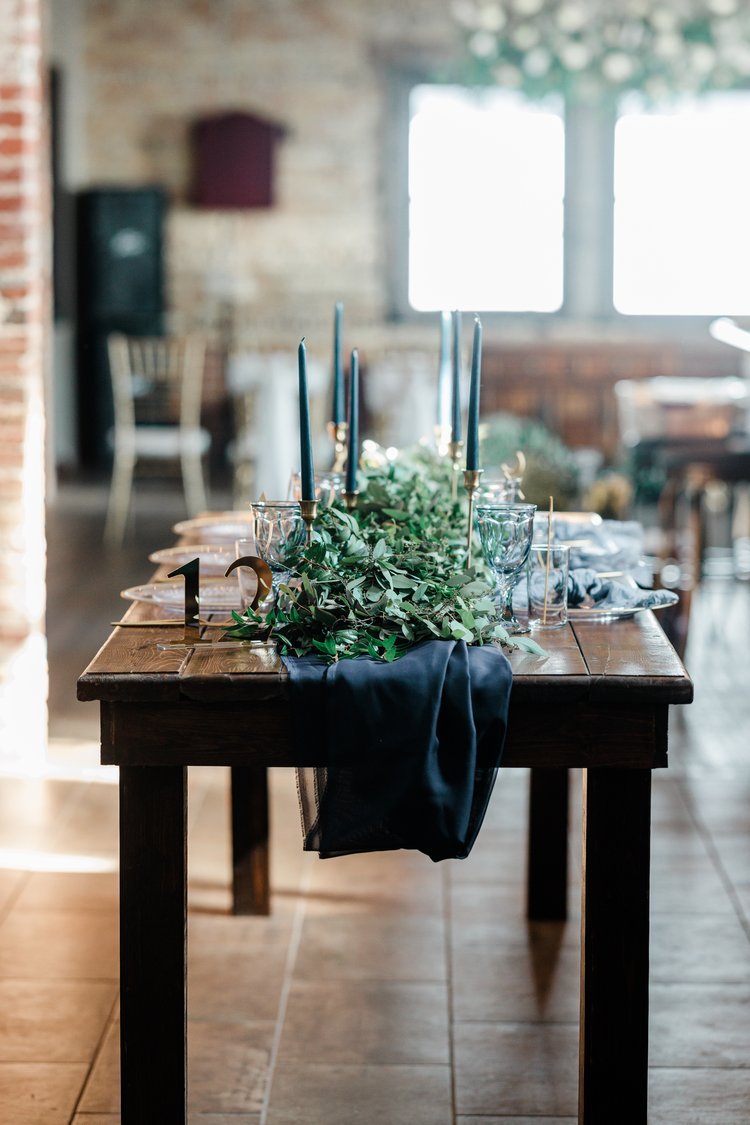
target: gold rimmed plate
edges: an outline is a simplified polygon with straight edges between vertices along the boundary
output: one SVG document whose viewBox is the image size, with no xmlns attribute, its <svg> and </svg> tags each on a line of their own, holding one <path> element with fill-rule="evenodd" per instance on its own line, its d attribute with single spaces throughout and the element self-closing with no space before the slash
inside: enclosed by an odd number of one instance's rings
<svg viewBox="0 0 750 1125">
<path fill-rule="evenodd" d="M 128 600 L 159 606 L 163 610 L 184 613 L 185 590 L 185 581 L 181 577 L 132 587 L 121 591 L 121 596 Z M 226 579 L 212 578 L 200 583 L 199 603 L 201 614 L 212 613 L 228 614 L 233 610 L 240 611 L 242 607 L 238 582 L 235 578 Z"/>
<path fill-rule="evenodd" d="M 249 509 L 245 511 L 226 511 L 209 514 L 182 521 L 173 526 L 173 530 L 177 535 L 200 537 L 202 543 L 224 543 L 247 537 L 254 530 L 254 519 Z"/>
<path fill-rule="evenodd" d="M 173 570 L 198 557 L 200 563 L 201 575 L 223 575 L 235 557 L 234 546 L 228 542 L 224 544 L 219 543 L 211 544 L 201 544 L 168 548 L 156 551 L 149 555 L 149 560 L 161 566 L 166 566 Z"/>
</svg>

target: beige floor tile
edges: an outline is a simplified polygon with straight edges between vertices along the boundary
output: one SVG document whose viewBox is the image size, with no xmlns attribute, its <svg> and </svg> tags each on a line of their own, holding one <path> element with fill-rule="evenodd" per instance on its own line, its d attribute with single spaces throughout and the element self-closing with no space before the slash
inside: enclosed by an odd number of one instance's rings
<svg viewBox="0 0 750 1125">
<path fill-rule="evenodd" d="M 746 883 L 750 877 L 750 824 L 744 834 L 713 835 L 713 842 L 721 864 L 732 883 Z"/>
<path fill-rule="evenodd" d="M 545 1024 L 536 1028 L 521 1024 L 458 1024 L 455 1030 L 456 1104 L 458 1114 L 533 1115 L 571 1116 L 577 1112 L 577 1076 L 578 1030 L 576 1026 L 563 1024 Z"/>
<path fill-rule="evenodd" d="M 505 828 L 501 830 L 483 828 L 469 856 L 465 860 L 451 862 L 451 876 L 457 883 L 508 884 L 525 877 L 526 863 L 526 827 L 517 830 Z"/>
<path fill-rule="evenodd" d="M 443 876 L 440 864 L 434 864 L 425 856 L 415 852 L 392 852 L 345 856 L 327 860 L 314 859 L 311 864 L 309 888 L 306 899 L 306 914 L 342 913 L 348 915 L 407 911 L 411 914 L 441 914 L 443 907 Z"/>
<path fill-rule="evenodd" d="M 291 1067 L 281 1066 L 274 1076 L 267 1125 L 355 1125 L 427 1125 L 451 1125 L 452 1117 L 449 1067 L 440 1067 L 312 1065 L 301 1063 Z"/>
<path fill-rule="evenodd" d="M 292 931 L 297 902 L 281 900 L 268 916 L 240 916 L 213 914 L 198 912 L 189 916 L 188 929 L 188 944 L 197 951 L 214 948 L 220 948 L 232 953 L 240 953 L 247 950 L 276 949 L 287 943 Z"/>
<path fill-rule="evenodd" d="M 750 983 L 750 946 L 746 934 L 736 916 L 716 915 L 698 916 L 662 915 L 651 913 L 651 981 L 660 981 Z"/>
<path fill-rule="evenodd" d="M 568 936 L 571 928 L 558 924 L 538 924 L 530 932 L 530 939 L 525 948 L 496 938 L 494 925 L 467 927 L 455 934 L 452 955 L 453 1005 L 454 1018 L 461 1021 L 522 1022 L 548 1021 L 557 1022 L 576 1022 L 579 1016 L 580 954 L 577 941 Z"/>
<path fill-rule="evenodd" d="M 650 1065 L 660 1067 L 744 1067 L 750 1062 L 750 985 L 662 984 L 656 983 L 651 985 L 650 1008 Z"/>
<path fill-rule="evenodd" d="M 260 1112 L 266 1087 L 269 1059 L 274 1027 L 273 1023 L 218 1023 L 190 1020 L 188 1035 L 188 1101 L 192 1112 L 231 1113 L 250 1114 Z"/>
<path fill-rule="evenodd" d="M 98 1114 L 78 1113 L 73 1119 L 72 1125 L 119 1125 L 120 1121 L 120 1114 Z"/>
<path fill-rule="evenodd" d="M 462 1115 L 456 1118 L 456 1125 L 575 1125 L 577 1117 L 572 1117 L 507 1116 L 500 1117 L 492 1116 L 466 1116 Z"/>
<path fill-rule="evenodd" d="M 18 870 L 8 869 L 0 869 L 0 918 L 2 918 L 3 913 L 9 905 L 16 897 L 19 891 L 23 886 L 29 877 L 27 872 Z"/>
<path fill-rule="evenodd" d="M 458 877 L 460 870 L 457 875 L 452 872 L 449 883 L 449 909 L 452 928 L 457 928 L 466 924 L 483 923 L 492 923 L 499 927 L 511 938 L 519 934 L 524 923 L 526 895 L 525 882 L 517 879 L 512 882 L 491 884 L 468 882 Z"/>
<path fill-rule="evenodd" d="M 91 1059 L 104 1029 L 116 997 L 117 987 L 114 983 L 70 982 L 64 981 L 0 980 L 0 1060 L 7 1062 L 86 1062 Z"/>
<path fill-rule="evenodd" d="M 689 805 L 696 809 L 699 818 L 713 836 L 731 834 L 746 835 L 748 830 L 748 810 L 750 806 L 750 771 L 745 762 L 745 769 L 733 770 L 728 776 L 704 775 L 697 779 L 688 778 L 683 785 Z"/>
<path fill-rule="evenodd" d="M 51 978 L 117 980 L 119 975 L 118 958 L 118 918 L 108 912 L 73 913 L 64 911 L 13 910 L 0 926 L 0 978 Z"/>
<path fill-rule="evenodd" d="M 716 1069 L 694 1068 L 676 1069 L 654 1068 L 649 1071 L 649 1125 L 737 1125 L 746 1125 L 750 1119 L 750 1069 Z"/>
<path fill-rule="evenodd" d="M 56 830 L 54 836 L 54 851 L 79 855 L 89 855 L 95 858 L 117 859 L 119 846 L 118 831 L 118 790 L 116 785 L 90 783 L 80 786 L 75 802 L 69 806 L 68 814 Z"/>
<path fill-rule="evenodd" d="M 226 947 L 204 948 L 197 953 L 189 952 L 188 987 L 188 1004 L 191 1018 L 206 1020 L 215 1019 L 240 1023 L 249 1020 L 275 1020 L 278 1012 L 286 963 L 286 949 L 283 945 L 279 948 L 248 948 L 235 955 L 229 955 Z"/>
<path fill-rule="evenodd" d="M 100 1051 L 88 1076 L 79 1107 L 79 1113 L 94 1114 L 119 1114 L 120 1106 L 119 1082 L 120 1076 L 119 1053 L 119 1021 L 114 1021 L 108 1028 Z"/>
<path fill-rule="evenodd" d="M 32 872 L 14 905 L 14 910 L 103 911 L 117 912 L 119 908 L 119 877 L 117 871 L 89 873 L 67 872 Z"/>
<path fill-rule="evenodd" d="M 271 1022 L 223 1023 L 190 1019 L 188 1029 L 188 1097 L 191 1114 L 253 1114 L 259 1112 L 263 1098 L 274 1026 Z M 113 1114 L 119 1112 L 119 1022 L 111 1025 L 84 1092 L 79 1109 L 81 1113 Z"/>
<path fill-rule="evenodd" d="M 120 1121 L 120 1114 L 98 1114 L 78 1113 L 73 1119 L 72 1125 L 119 1125 Z"/>
<path fill-rule="evenodd" d="M 188 1125 L 260 1125 L 260 1114 L 240 1114 L 188 1113 Z M 120 1119 L 120 1114 L 96 1114 L 80 1113 L 74 1117 L 72 1125 L 119 1125 Z"/>
<path fill-rule="evenodd" d="M 53 781 L 40 778 L 21 778 L 0 776 L 0 847 L 16 850 L 36 849 L 40 846 L 48 849 L 54 838 L 56 828 L 67 816 L 71 806 L 76 804 L 80 795 L 80 785 L 72 781 Z"/>
<path fill-rule="evenodd" d="M 319 983 L 295 981 L 292 985 L 281 1044 L 280 1056 L 284 1063 L 295 1061 L 365 1065 L 419 1065 L 446 1064 L 449 1058 L 447 992 L 445 986 L 419 983 L 390 982 L 330 981 Z"/>
<path fill-rule="evenodd" d="M 445 934 L 442 918 L 424 915 L 380 916 L 359 914 L 352 917 L 341 915 L 316 916 L 305 919 L 299 951 L 294 971 L 295 978 L 316 981 L 351 979 L 391 981 L 446 981 Z"/>
<path fill-rule="evenodd" d="M 735 909 L 722 877 L 708 858 L 689 861 L 677 859 L 652 865 L 651 882 L 651 910 L 655 913 L 702 914 L 733 914 Z"/>
<path fill-rule="evenodd" d="M 230 1113 L 232 1114 L 196 1113 L 192 1112 L 188 1114 L 188 1125 L 260 1125 L 261 1118 L 260 1114 Z"/>
<path fill-rule="evenodd" d="M 68 1125 L 81 1087 L 86 1074 L 86 1066 L 80 1064 L 46 1063 L 0 1063 L 0 1104 L 4 1121 L 11 1125 Z"/>
</svg>

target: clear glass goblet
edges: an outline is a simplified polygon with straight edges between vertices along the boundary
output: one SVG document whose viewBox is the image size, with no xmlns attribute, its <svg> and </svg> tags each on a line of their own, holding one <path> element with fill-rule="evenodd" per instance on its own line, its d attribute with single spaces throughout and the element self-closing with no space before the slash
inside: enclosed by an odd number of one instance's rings
<svg viewBox="0 0 750 1125">
<path fill-rule="evenodd" d="M 517 478 L 504 478 L 488 478 L 482 480 L 476 494 L 476 503 L 484 505 L 509 504 L 521 503 L 523 499 L 521 492 L 521 481 Z"/>
<path fill-rule="evenodd" d="M 253 504 L 256 548 L 258 556 L 268 565 L 272 573 L 273 594 L 277 596 L 279 585 L 287 580 L 291 566 L 306 543 L 307 533 L 298 501 L 265 501 Z"/>
<path fill-rule="evenodd" d="M 528 626 L 521 623 L 513 612 L 512 595 L 516 577 L 525 566 L 532 543 L 534 514 L 537 506 L 531 504 L 479 504 L 475 510 L 475 523 L 485 560 L 494 575 L 496 586 L 496 599 L 500 608 L 500 621 L 509 633 L 521 633 L 530 631 Z"/>
<path fill-rule="evenodd" d="M 345 478 L 343 473 L 331 471 L 314 472 L 315 496 L 321 503 L 322 507 L 327 508 L 340 499 L 345 485 Z M 290 499 L 301 500 L 301 476 L 300 472 L 293 472 L 290 479 L 289 492 Z"/>
</svg>

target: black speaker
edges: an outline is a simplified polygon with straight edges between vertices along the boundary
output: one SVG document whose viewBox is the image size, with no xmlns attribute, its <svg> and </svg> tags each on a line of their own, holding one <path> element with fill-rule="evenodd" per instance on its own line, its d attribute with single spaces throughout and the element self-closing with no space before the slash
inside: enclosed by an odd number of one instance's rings
<svg viewBox="0 0 750 1125">
<path fill-rule="evenodd" d="M 80 459 L 83 465 L 104 467 L 111 456 L 105 436 L 113 421 L 112 395 L 105 337 L 111 332 L 120 331 L 130 335 L 161 335 L 164 327 L 164 298 L 163 231 L 166 202 L 163 192 L 156 188 L 110 188 L 80 192 L 77 204 L 77 349 Z"/>
</svg>

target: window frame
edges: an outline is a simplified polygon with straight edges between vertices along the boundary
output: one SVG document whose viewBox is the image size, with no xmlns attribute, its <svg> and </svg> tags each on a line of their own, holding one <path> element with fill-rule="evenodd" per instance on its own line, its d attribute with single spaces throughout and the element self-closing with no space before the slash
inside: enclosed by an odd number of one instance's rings
<svg viewBox="0 0 750 1125">
<path fill-rule="evenodd" d="M 707 343 L 709 326 L 717 315 L 626 314 L 616 310 L 613 299 L 614 257 L 614 159 L 617 106 L 609 103 L 586 105 L 567 100 L 565 106 L 565 196 L 564 200 L 563 303 L 555 312 L 512 312 L 476 310 L 490 329 L 495 327 L 513 342 L 570 335 L 574 330 L 585 339 L 615 340 L 637 336 L 662 340 Z M 388 320 L 423 325 L 438 314 L 414 310 L 408 302 L 409 201 L 408 176 L 410 96 L 413 86 L 436 84 L 425 68 L 403 66 L 388 72 L 386 108 L 388 127 L 384 132 L 385 279 Z"/>
</svg>

